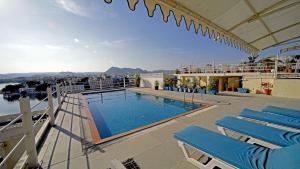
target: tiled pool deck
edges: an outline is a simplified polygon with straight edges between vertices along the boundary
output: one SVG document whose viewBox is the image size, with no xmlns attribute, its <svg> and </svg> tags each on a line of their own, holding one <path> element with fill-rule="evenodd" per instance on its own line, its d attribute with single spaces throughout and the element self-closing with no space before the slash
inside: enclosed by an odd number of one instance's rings
<svg viewBox="0 0 300 169">
<path fill-rule="evenodd" d="M 42 168 L 56 168 L 61 169 L 65 168 L 76 169 L 106 169 L 110 167 L 110 161 L 116 159 L 121 161 L 125 161 L 129 158 L 133 158 L 142 169 L 192 169 L 197 168 L 185 160 L 183 154 L 176 141 L 173 137 L 173 133 L 177 132 L 192 124 L 198 125 L 212 130 L 217 131 L 217 129 L 213 122 L 227 115 L 237 116 L 242 109 L 246 107 L 259 110 L 266 105 L 275 105 L 300 109 L 300 100 L 267 96 L 229 94 L 225 94 L 214 96 L 195 94 L 194 100 L 199 101 L 205 101 L 216 105 L 208 110 L 200 112 L 196 112 L 192 114 L 178 118 L 169 122 L 112 142 L 104 145 L 91 146 L 89 133 L 84 129 L 87 125 L 86 120 L 86 116 L 81 109 L 79 102 L 79 94 L 70 94 L 66 99 L 56 117 L 56 126 L 51 128 L 39 153 L 39 158 Z M 164 91 L 157 91 L 150 89 L 145 89 L 138 88 L 129 90 L 136 90 L 142 92 L 164 96 L 183 98 L 183 93 Z M 191 98 L 191 94 L 186 94 L 186 98 Z"/>
</svg>

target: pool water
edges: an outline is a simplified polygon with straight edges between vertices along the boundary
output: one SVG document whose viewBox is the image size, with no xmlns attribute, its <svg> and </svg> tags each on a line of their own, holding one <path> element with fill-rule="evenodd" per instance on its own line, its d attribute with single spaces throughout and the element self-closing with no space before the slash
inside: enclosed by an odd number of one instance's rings
<svg viewBox="0 0 300 169">
<path fill-rule="evenodd" d="M 107 138 L 115 135 L 130 131 L 131 130 L 139 128 L 185 113 L 185 112 L 197 109 L 202 107 L 205 105 L 200 104 L 180 101 L 151 95 L 138 93 L 134 92 L 124 91 L 120 91 L 116 92 L 112 92 L 92 94 L 85 95 L 88 103 L 89 109 L 92 115 L 97 129 L 99 133 L 101 139 Z"/>
</svg>

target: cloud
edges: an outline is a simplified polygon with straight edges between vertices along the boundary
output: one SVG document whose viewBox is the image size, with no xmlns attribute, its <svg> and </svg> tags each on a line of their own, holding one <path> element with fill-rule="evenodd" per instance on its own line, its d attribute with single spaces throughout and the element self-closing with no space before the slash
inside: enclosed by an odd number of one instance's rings
<svg viewBox="0 0 300 169">
<path fill-rule="evenodd" d="M 124 47 L 130 43 L 132 41 L 139 40 L 135 38 L 127 38 L 127 39 L 111 40 L 106 40 L 99 43 L 101 46 L 112 47 Z"/>
<path fill-rule="evenodd" d="M 48 49 L 55 50 L 59 50 L 66 49 L 64 47 L 52 45 L 43 45 Z"/>
<path fill-rule="evenodd" d="M 66 11 L 78 16 L 87 17 L 91 17 L 90 13 L 84 8 L 83 7 L 72 0 L 56 0 L 56 2 L 59 6 L 61 8 Z"/>
<path fill-rule="evenodd" d="M 80 41 L 79 39 L 75 38 L 74 37 L 74 41 L 77 43 L 81 42 Z"/>
<path fill-rule="evenodd" d="M 29 51 L 34 52 L 34 50 L 45 50 L 43 49 L 52 50 L 62 50 L 67 48 L 64 46 L 52 45 L 48 44 L 42 45 L 44 44 L 37 44 L 21 43 L 6 43 L 4 44 L 0 44 L 0 47 L 12 49 L 19 50 L 25 50 Z"/>
</svg>

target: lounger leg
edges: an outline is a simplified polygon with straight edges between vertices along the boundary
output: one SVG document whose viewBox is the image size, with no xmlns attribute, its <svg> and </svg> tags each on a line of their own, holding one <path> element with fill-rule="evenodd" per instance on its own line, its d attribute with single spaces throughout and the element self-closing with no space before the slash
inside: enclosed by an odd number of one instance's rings
<svg viewBox="0 0 300 169">
<path fill-rule="evenodd" d="M 208 168 L 203 164 L 194 159 L 189 157 L 188 154 L 188 153 L 185 147 L 183 142 L 179 141 L 178 140 L 178 145 L 182 150 L 187 161 L 188 161 L 199 168 L 206 168 L 204 169 Z"/>
<path fill-rule="evenodd" d="M 247 143 L 254 144 L 255 143 L 272 149 L 280 148 L 280 146 L 277 146 L 277 145 L 266 142 L 252 137 L 250 137 L 250 138 L 247 142 Z"/>
<path fill-rule="evenodd" d="M 218 130 L 224 135 L 227 136 L 227 134 L 224 128 L 224 127 L 217 126 Z"/>
</svg>

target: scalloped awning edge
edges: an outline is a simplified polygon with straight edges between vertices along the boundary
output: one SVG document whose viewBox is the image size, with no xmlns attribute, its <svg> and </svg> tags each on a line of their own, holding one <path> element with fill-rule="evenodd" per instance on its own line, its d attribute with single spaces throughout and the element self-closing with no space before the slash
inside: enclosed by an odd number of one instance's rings
<svg viewBox="0 0 300 169">
<path fill-rule="evenodd" d="M 194 30 L 196 35 L 200 29 L 204 37 L 208 33 L 209 38 L 221 43 L 223 42 L 229 46 L 242 50 L 247 53 L 256 54 L 260 50 L 255 47 L 249 44 L 237 36 L 227 31 L 196 13 L 175 2 L 172 0 L 127 0 L 130 10 L 134 11 L 139 1 L 144 1 L 144 4 L 148 12 L 148 17 L 153 17 L 157 6 L 159 6 L 161 10 L 160 10 L 163 16 L 163 21 L 167 23 L 170 16 L 172 12 L 177 26 L 181 25 L 182 18 L 185 20 L 186 28 L 189 32 L 192 24 L 194 24 Z M 111 3 L 113 0 L 103 0 L 107 3 Z M 201 30 L 200 28 L 201 25 Z"/>
</svg>

